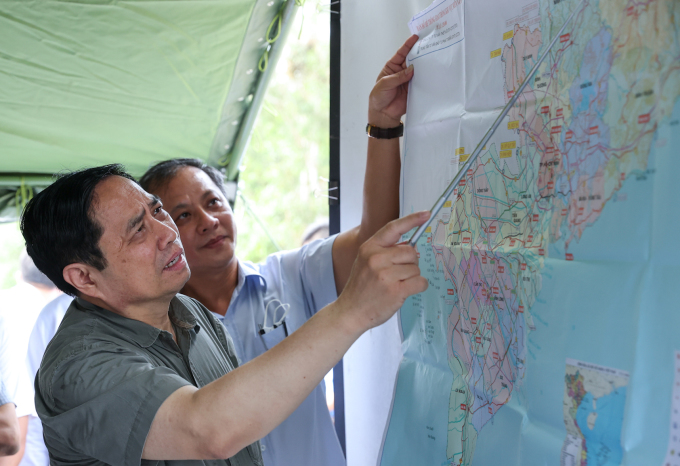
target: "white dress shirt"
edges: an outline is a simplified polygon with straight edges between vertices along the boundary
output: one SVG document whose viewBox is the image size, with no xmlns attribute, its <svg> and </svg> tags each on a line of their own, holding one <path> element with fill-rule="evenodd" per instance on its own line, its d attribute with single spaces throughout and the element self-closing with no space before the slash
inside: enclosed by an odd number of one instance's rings
<svg viewBox="0 0 680 466">
<path fill-rule="evenodd" d="M 315 241 L 296 250 L 272 254 L 261 265 L 239 260 L 238 283 L 225 316 L 215 314 L 225 325 L 234 342 L 237 354 L 242 363 L 250 361 L 278 343 L 301 326 L 319 310 L 337 298 L 331 252 L 335 236 L 327 239 Z M 261 441 L 261 445 L 265 466 L 344 466 L 345 459 L 327 408 L 323 380 L 288 418 Z M 285 325 L 281 323 L 277 328 L 271 328 L 283 315 L 286 310 Z M 265 310 L 267 314 L 266 326 L 268 330 L 263 336 L 260 331 L 265 322 Z"/>
<path fill-rule="evenodd" d="M 55 334 L 62 319 L 73 299 L 70 295 L 62 294 L 47 304 L 38 315 L 29 339 L 27 352 L 26 363 L 31 382 L 34 381 L 44 353 L 47 346 Z M 49 466 L 49 455 L 43 439 L 42 425 L 38 416 L 30 415 L 29 420 L 26 448 L 26 452 L 19 466 Z M 31 397 L 34 397 L 33 383 L 30 384 Z"/>
<path fill-rule="evenodd" d="M 13 287 L 5 290 L 0 290 L 0 369 L 9 397 L 14 401 L 18 418 L 28 415 L 35 415 L 35 411 L 30 380 L 25 362 L 29 338 L 37 316 L 45 304 L 46 300 L 42 293 L 30 284 L 22 282 Z"/>
</svg>

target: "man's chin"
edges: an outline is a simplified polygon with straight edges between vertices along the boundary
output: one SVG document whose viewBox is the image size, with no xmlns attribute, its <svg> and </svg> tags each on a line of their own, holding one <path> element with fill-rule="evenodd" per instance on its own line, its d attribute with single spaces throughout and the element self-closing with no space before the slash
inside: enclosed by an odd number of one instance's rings
<svg viewBox="0 0 680 466">
<path fill-rule="evenodd" d="M 181 291 L 184 286 L 189 280 L 191 276 L 191 271 L 187 263 L 185 267 L 180 273 L 176 272 L 174 273 L 178 276 L 172 277 L 168 277 L 164 279 L 168 285 L 169 289 L 168 293 L 174 295 L 181 292 Z"/>
<path fill-rule="evenodd" d="M 193 261 L 192 266 L 196 269 L 218 269 L 227 268 L 235 259 L 234 247 L 232 243 L 228 243 L 218 250 L 214 251 L 202 251 L 203 253 L 197 256 L 195 261 Z"/>
<path fill-rule="evenodd" d="M 188 262 L 185 268 L 183 276 L 180 281 L 180 285 L 178 290 L 176 291 L 179 292 L 189 280 L 191 276 L 191 270 L 188 264 Z"/>
</svg>

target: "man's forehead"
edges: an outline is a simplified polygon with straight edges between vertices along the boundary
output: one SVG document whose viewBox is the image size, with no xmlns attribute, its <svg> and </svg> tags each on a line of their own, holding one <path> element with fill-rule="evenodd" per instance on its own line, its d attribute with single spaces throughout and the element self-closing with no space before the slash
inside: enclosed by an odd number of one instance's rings
<svg viewBox="0 0 680 466">
<path fill-rule="evenodd" d="M 111 176 L 99 183 L 95 189 L 92 207 L 95 216 L 100 222 L 107 223 L 110 227 L 112 222 L 116 224 L 120 223 L 125 225 L 129 220 L 130 215 L 136 215 L 155 197 L 145 191 L 135 182 L 126 178 L 118 176 Z"/>
<path fill-rule="evenodd" d="M 182 168 L 168 184 L 165 189 L 159 192 L 167 207 L 171 209 L 178 204 L 186 204 L 194 197 L 203 198 L 213 193 L 221 193 L 220 189 L 210 177 L 203 171 L 195 167 L 188 166 Z"/>
</svg>

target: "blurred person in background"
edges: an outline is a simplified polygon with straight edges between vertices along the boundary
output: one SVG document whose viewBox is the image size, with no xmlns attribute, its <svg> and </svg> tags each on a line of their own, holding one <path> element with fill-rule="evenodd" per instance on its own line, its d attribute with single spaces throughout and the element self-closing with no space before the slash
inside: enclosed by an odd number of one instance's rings
<svg viewBox="0 0 680 466">
<path fill-rule="evenodd" d="M 318 219 L 313 223 L 308 226 L 303 233 L 301 242 L 301 246 L 308 244 L 318 239 L 326 239 L 329 235 L 329 223 L 328 219 Z"/>
<path fill-rule="evenodd" d="M 14 403 L 9 397 L 2 379 L 0 377 L 0 462 L 3 462 L 1 457 L 10 456 L 16 454 L 20 447 L 20 429 L 15 407 Z"/>
<path fill-rule="evenodd" d="M 26 361 L 28 372 L 31 382 L 30 386 L 31 398 L 34 398 L 34 382 L 43 356 L 48 344 L 54 336 L 73 298 L 66 294 L 61 294 L 46 305 L 38 315 L 29 340 Z M 49 466 L 49 454 L 44 442 L 42 425 L 37 415 L 31 414 L 29 418 L 28 430 L 26 444 L 26 452 L 20 466 Z"/>
<path fill-rule="evenodd" d="M 35 434 L 31 433 L 31 439 L 28 439 L 28 427 L 31 416 L 37 420 L 33 398 L 32 380 L 27 369 L 26 360 L 30 336 L 37 318 L 44 306 L 61 293 L 47 277 L 37 269 L 25 250 L 21 252 L 20 259 L 20 274 L 14 287 L 0 291 L 0 369 L 9 397 L 14 401 L 20 428 L 21 438 L 19 451 L 14 455 L 0 459 L 0 466 L 47 464 L 33 462 L 33 450 L 25 447 L 33 443 Z"/>
</svg>

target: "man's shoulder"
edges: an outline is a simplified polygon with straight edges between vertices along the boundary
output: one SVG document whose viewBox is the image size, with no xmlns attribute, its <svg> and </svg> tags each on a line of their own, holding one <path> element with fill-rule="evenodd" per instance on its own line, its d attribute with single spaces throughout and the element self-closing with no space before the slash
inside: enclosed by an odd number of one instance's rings
<svg viewBox="0 0 680 466">
<path fill-rule="evenodd" d="M 54 400 L 54 391 L 69 385 L 74 393 L 78 392 L 76 385 L 84 387 L 88 384 L 77 384 L 83 378 L 83 374 L 97 371 L 97 365 L 103 361 L 126 358 L 145 359 L 143 352 L 125 340 L 117 330 L 108 325 L 103 320 L 87 311 L 79 309 L 74 303 L 69 307 L 59 328 L 47 347 L 40 366 L 38 377 L 38 385 L 44 401 Z"/>
<path fill-rule="evenodd" d="M 76 354 L 84 350 L 90 340 L 97 340 L 97 331 L 100 323 L 97 317 L 83 310 L 77 308 L 74 301 L 69 306 L 63 317 L 62 324 L 56 332 L 47 349 L 52 353 L 59 352 L 60 349 L 68 348 L 67 352 L 70 354 Z"/>
<path fill-rule="evenodd" d="M 276 252 L 268 256 L 262 263 L 254 264 L 250 262 L 241 262 L 248 265 L 264 276 L 274 270 L 292 267 L 298 268 L 303 266 L 305 262 L 315 259 L 332 264 L 332 248 L 337 235 L 313 241 L 298 248 L 294 249 Z"/>
</svg>

